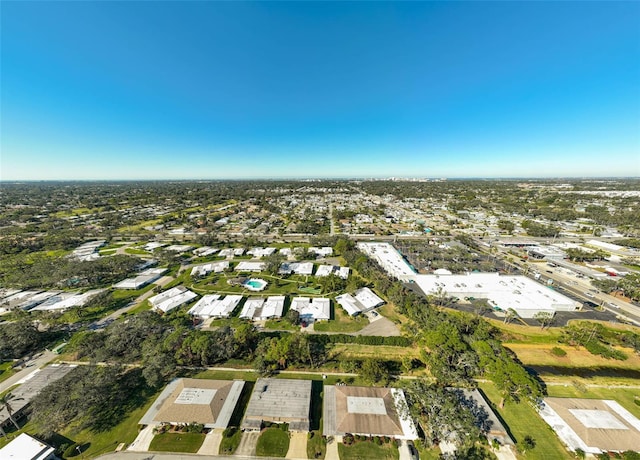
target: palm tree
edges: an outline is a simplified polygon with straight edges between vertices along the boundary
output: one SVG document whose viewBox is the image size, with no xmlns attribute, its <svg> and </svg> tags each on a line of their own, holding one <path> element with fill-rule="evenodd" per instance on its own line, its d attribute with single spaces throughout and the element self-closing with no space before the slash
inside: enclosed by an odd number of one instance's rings
<svg viewBox="0 0 640 460">
<path fill-rule="evenodd" d="M 13 423 L 17 430 L 20 430 L 20 428 L 16 421 L 12 416 L 13 410 L 11 403 L 11 401 L 16 401 L 24 399 L 22 398 L 17 398 L 11 393 L 6 394 L 0 397 L 0 411 L 6 409 L 10 421 Z"/>
</svg>

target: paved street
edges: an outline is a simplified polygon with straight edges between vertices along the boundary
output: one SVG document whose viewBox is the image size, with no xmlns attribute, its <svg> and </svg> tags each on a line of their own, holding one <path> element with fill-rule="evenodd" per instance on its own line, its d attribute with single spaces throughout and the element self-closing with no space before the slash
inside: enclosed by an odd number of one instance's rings
<svg viewBox="0 0 640 460">
<path fill-rule="evenodd" d="M 4 381 L 0 383 L 0 393 L 5 391 L 12 386 L 16 384 L 23 379 L 38 369 L 53 360 L 58 356 L 54 353 L 49 351 L 44 351 L 41 356 L 36 359 L 29 362 L 29 366 L 23 369 L 10 377 Z"/>
</svg>

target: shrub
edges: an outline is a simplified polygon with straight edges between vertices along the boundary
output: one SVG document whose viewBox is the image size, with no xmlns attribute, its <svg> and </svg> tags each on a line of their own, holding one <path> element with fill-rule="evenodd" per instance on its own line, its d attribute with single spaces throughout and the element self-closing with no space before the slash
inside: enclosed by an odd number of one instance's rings
<svg viewBox="0 0 640 460">
<path fill-rule="evenodd" d="M 559 347 L 553 347 L 551 350 L 551 354 L 558 357 L 563 357 L 567 355 L 566 351 Z"/>
<path fill-rule="evenodd" d="M 77 443 L 73 443 L 66 448 L 63 454 L 64 458 L 70 458 L 74 457 L 78 455 L 78 451 L 77 449 L 78 445 Z"/>
<path fill-rule="evenodd" d="M 349 446 L 353 444 L 354 442 L 354 436 L 351 434 L 350 433 L 346 433 L 343 437 L 343 444 L 347 446 Z"/>
<path fill-rule="evenodd" d="M 381 436 L 375 436 L 374 439 L 375 444 L 380 446 L 381 444 L 382 446 L 382 441 L 380 437 Z"/>
</svg>

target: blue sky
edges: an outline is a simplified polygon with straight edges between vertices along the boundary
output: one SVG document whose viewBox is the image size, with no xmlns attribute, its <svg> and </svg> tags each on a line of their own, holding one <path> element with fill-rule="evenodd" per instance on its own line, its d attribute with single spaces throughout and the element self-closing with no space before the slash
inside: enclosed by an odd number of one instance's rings
<svg viewBox="0 0 640 460">
<path fill-rule="evenodd" d="M 309 177 L 491 177 L 640 176 L 640 2 L 332 2 L 328 3 L 151 2 L 30 2 L 3 1 L 1 12 L 1 133 L 0 180 Z"/>
</svg>

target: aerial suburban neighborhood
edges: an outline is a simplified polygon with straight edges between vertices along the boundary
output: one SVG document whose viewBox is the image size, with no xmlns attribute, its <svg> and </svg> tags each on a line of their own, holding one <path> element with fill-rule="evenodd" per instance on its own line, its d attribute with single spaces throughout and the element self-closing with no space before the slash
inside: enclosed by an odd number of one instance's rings
<svg viewBox="0 0 640 460">
<path fill-rule="evenodd" d="M 637 180 L 507 181 L 342 181 L 99 183 L 3 184 L 1 192 L 0 385 L 0 458 L 84 458 L 166 452 L 206 455 L 344 459 L 361 458 L 571 458 L 575 456 L 631 456 L 640 447 L 640 215 L 640 185 Z"/>
</svg>

